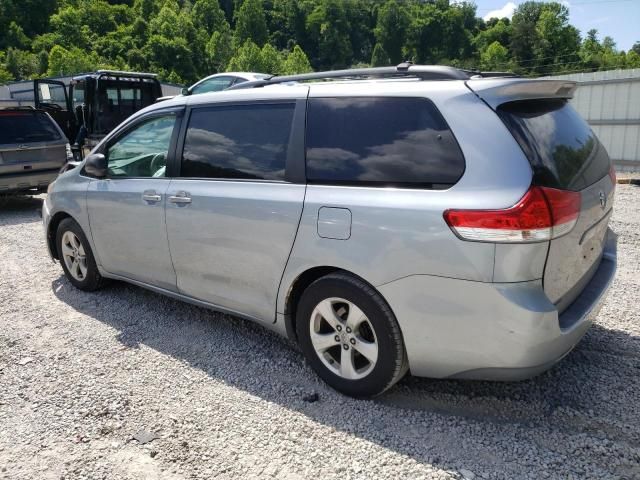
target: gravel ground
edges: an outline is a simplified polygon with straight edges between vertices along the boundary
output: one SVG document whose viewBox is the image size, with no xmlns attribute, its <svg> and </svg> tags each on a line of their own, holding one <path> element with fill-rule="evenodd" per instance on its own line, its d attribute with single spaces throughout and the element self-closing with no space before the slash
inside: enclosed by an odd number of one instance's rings
<svg viewBox="0 0 640 480">
<path fill-rule="evenodd" d="M 50 479 L 335 478 L 436 478 L 441 479 L 640 478 L 640 320 L 638 310 L 640 279 L 640 186 L 620 185 L 612 226 L 619 235 L 619 270 L 610 295 L 595 324 L 578 347 L 553 370 L 530 381 L 511 384 L 407 378 L 376 401 L 353 400 L 333 392 L 316 378 L 298 351 L 286 341 L 251 323 L 181 303 L 132 286 L 116 283 L 95 294 L 80 293 L 64 279 L 60 266 L 49 261 L 37 212 L 41 199 L 16 198 L 0 205 L 0 479 Z M 147 444 L 133 438 L 140 430 L 158 437 Z M 308 401 L 315 391 L 320 399 Z"/>
</svg>

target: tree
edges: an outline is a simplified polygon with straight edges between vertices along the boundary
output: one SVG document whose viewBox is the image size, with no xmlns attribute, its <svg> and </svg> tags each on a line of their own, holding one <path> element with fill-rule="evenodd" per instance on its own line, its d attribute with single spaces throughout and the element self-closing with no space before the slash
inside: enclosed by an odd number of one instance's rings
<svg viewBox="0 0 640 480">
<path fill-rule="evenodd" d="M 276 75 L 281 73 L 283 65 L 284 60 L 282 54 L 278 51 L 271 45 L 267 43 L 263 47 L 261 51 L 261 59 L 260 72 Z"/>
<path fill-rule="evenodd" d="M 345 68 L 352 62 L 352 51 L 350 39 L 350 25 L 347 18 L 344 3 L 340 0 L 318 0 L 317 5 L 307 18 L 307 28 L 310 44 L 313 45 L 312 65 L 319 69 Z"/>
<path fill-rule="evenodd" d="M 206 47 L 206 52 L 208 56 L 208 62 L 211 67 L 212 71 L 219 72 L 224 70 L 229 62 L 233 54 L 232 41 L 232 35 L 229 25 L 225 22 L 224 27 L 213 33 Z"/>
<path fill-rule="evenodd" d="M 501 45 L 506 46 L 510 45 L 511 41 L 512 29 L 510 20 L 507 18 L 502 19 L 491 19 L 488 23 L 487 21 L 486 29 L 479 32 L 474 39 L 474 43 L 479 52 L 485 50 L 488 46 L 495 42 L 499 42 Z"/>
<path fill-rule="evenodd" d="M 237 48 L 235 55 L 230 60 L 227 69 L 233 71 L 253 71 L 260 72 L 262 68 L 262 56 L 260 48 L 256 44 L 249 40 L 247 40 L 238 50 Z"/>
<path fill-rule="evenodd" d="M 509 70 L 511 66 L 508 49 L 496 41 L 495 41 L 484 50 L 481 54 L 481 68 L 485 70 L 494 71 Z"/>
<path fill-rule="evenodd" d="M 578 30 L 568 23 L 569 13 L 567 7 L 557 2 L 545 2 L 527 1 L 519 6 L 514 13 L 512 20 L 512 36 L 510 48 L 515 60 L 523 70 L 544 74 L 549 74 L 575 64 L 579 60 L 577 55 L 580 39 Z"/>
<path fill-rule="evenodd" d="M 264 9 L 261 0 L 245 0 L 237 12 L 235 19 L 235 33 L 234 42 L 236 46 L 243 45 L 248 40 L 261 47 L 268 41 L 268 33 Z"/>
<path fill-rule="evenodd" d="M 267 23 L 268 29 L 270 33 L 269 42 L 275 46 L 278 50 L 290 50 L 293 46 L 304 42 L 306 38 L 305 21 L 305 13 L 302 8 L 301 2 L 297 0 L 272 0 L 271 8 L 266 11 Z"/>
<path fill-rule="evenodd" d="M 371 67 L 387 66 L 391 64 L 391 60 L 390 60 L 389 56 L 380 43 L 377 43 L 374 48 L 371 59 Z"/>
<path fill-rule="evenodd" d="M 292 52 L 289 53 L 283 64 L 281 73 L 284 75 L 300 74 L 305 73 L 312 72 L 313 70 L 309 61 L 306 55 L 300 46 L 295 45 Z"/>
<path fill-rule="evenodd" d="M 48 57 L 48 69 L 47 74 L 50 76 L 70 75 L 94 70 L 98 68 L 100 62 L 96 54 L 86 54 L 82 49 L 75 47 L 68 50 L 58 44 L 50 50 Z"/>
<path fill-rule="evenodd" d="M 409 17 L 408 12 L 404 4 L 400 5 L 396 0 L 390 0 L 379 9 L 378 16 L 377 25 L 375 29 L 375 36 L 383 51 L 387 53 L 392 63 L 395 64 L 402 62 L 403 58 L 402 49 L 405 42 L 407 29 L 409 25 Z"/>
</svg>

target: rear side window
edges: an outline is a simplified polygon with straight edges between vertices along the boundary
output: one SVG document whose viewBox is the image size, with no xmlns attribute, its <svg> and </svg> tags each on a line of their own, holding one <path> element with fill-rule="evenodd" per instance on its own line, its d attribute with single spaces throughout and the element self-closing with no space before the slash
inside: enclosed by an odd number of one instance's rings
<svg viewBox="0 0 640 480">
<path fill-rule="evenodd" d="M 36 111 L 0 111 L 0 144 L 9 144 L 39 142 L 47 142 L 59 140 L 62 138 L 60 133 L 50 118 L 45 113 Z"/>
<path fill-rule="evenodd" d="M 511 102 L 501 105 L 498 110 L 499 115 L 514 136 L 529 160 L 534 172 L 534 184 L 543 186 L 574 191 L 581 190 L 596 182 L 609 173 L 610 163 L 609 157 L 589 126 L 571 106 L 566 100 L 530 100 Z"/>
<path fill-rule="evenodd" d="M 423 98 L 363 97 L 359 98 L 314 98 L 309 100 L 307 116 L 306 143 L 306 169 L 308 181 L 312 183 L 349 184 L 384 186 L 401 186 L 435 188 L 447 188 L 458 181 L 465 168 L 464 157 L 450 129 L 433 103 Z"/>
<path fill-rule="evenodd" d="M 181 167 L 181 177 L 237 179 L 285 180 L 285 166 L 295 103 L 220 106 L 194 109 L 191 114 L 184 144 Z"/>
</svg>

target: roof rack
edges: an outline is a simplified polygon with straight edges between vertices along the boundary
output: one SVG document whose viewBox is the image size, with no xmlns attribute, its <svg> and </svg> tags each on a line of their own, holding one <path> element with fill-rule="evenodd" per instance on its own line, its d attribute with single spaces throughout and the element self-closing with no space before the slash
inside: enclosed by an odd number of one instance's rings
<svg viewBox="0 0 640 480">
<path fill-rule="evenodd" d="M 265 79 L 241 83 L 231 87 L 227 90 L 255 88 L 276 84 L 292 82 L 301 82 L 313 80 L 346 79 L 381 78 L 414 78 L 422 80 L 468 80 L 472 78 L 497 77 L 515 77 L 515 74 L 507 72 L 492 72 L 484 73 L 479 71 L 465 70 L 449 66 L 433 65 L 414 65 L 410 62 L 404 62 L 394 67 L 383 67 L 350 69 L 281 76 L 272 76 Z"/>
</svg>

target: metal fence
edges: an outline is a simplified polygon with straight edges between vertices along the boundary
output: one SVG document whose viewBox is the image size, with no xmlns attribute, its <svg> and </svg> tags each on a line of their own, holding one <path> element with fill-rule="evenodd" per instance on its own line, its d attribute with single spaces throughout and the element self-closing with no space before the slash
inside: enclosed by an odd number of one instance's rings
<svg viewBox="0 0 640 480">
<path fill-rule="evenodd" d="M 618 171 L 640 171 L 640 69 L 630 69 L 628 70 L 616 70 L 555 76 L 550 78 L 573 80 L 578 82 L 579 86 L 572 101 L 573 106 L 588 122 L 607 150 Z"/>
</svg>

